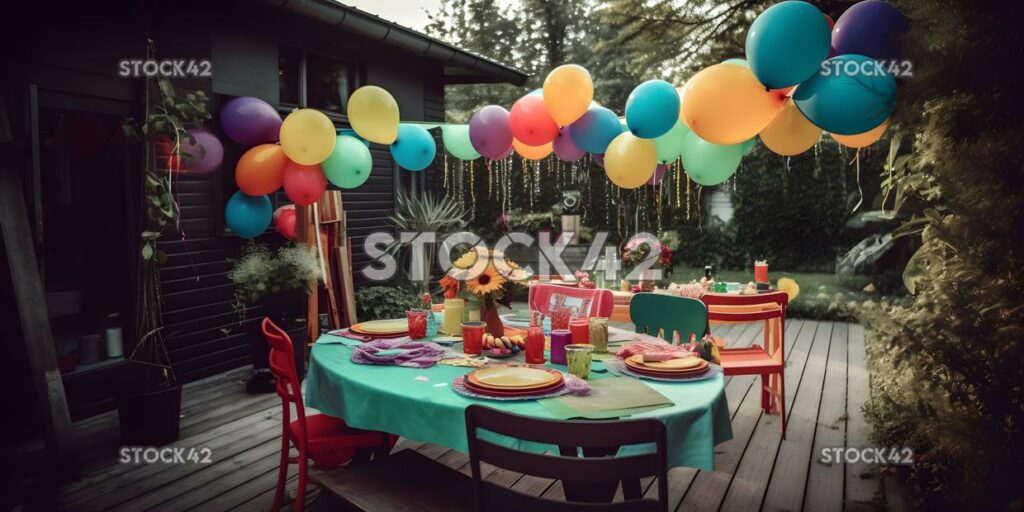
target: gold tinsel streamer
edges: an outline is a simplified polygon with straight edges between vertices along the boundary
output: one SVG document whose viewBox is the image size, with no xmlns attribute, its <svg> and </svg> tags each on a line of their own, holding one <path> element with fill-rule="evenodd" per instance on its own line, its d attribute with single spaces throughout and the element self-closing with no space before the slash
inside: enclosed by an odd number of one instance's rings
<svg viewBox="0 0 1024 512">
<path fill-rule="evenodd" d="M 471 209 L 470 220 L 476 219 L 475 218 L 476 199 L 475 194 L 475 174 L 474 161 L 470 161 L 470 166 L 469 171 L 470 180 L 469 187 L 471 195 Z"/>
</svg>

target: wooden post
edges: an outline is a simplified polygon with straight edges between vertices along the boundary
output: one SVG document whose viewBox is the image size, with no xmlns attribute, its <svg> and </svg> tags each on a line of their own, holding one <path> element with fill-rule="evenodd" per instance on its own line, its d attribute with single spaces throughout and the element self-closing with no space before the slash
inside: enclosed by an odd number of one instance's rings
<svg viewBox="0 0 1024 512">
<path fill-rule="evenodd" d="M 55 465 L 63 457 L 70 441 L 70 420 L 62 377 L 58 369 L 56 353 L 46 307 L 44 290 L 36 260 L 36 253 L 32 241 L 20 178 L 16 169 L 0 168 L 0 225 L 20 321 L 30 369 L 34 385 L 38 409 L 45 412 L 42 416 L 43 434 L 48 457 Z"/>
<path fill-rule="evenodd" d="M 298 243 L 304 244 L 312 248 L 316 249 L 316 235 L 313 215 L 312 206 L 304 206 L 296 205 L 297 235 L 296 239 Z M 319 317 L 318 284 L 314 281 L 310 283 L 310 292 L 307 305 L 307 325 L 308 339 L 304 345 L 314 342 L 319 336 Z"/>
</svg>

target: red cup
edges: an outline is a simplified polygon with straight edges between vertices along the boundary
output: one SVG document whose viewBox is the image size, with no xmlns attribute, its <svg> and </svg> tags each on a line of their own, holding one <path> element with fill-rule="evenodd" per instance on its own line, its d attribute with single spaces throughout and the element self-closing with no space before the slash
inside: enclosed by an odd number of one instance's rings
<svg viewBox="0 0 1024 512">
<path fill-rule="evenodd" d="M 481 353 L 483 344 L 483 336 L 486 325 L 484 322 L 462 322 L 463 352 L 470 355 L 477 355 Z"/>
<path fill-rule="evenodd" d="M 569 329 L 571 333 L 573 344 L 589 344 L 589 319 L 585 318 L 577 318 L 569 321 Z"/>
<path fill-rule="evenodd" d="M 754 281 L 758 283 L 768 283 L 768 264 L 759 264 L 755 263 L 754 268 L 755 277 Z"/>
<path fill-rule="evenodd" d="M 557 308 L 550 312 L 551 318 L 551 330 L 557 330 L 568 329 L 569 323 L 572 316 L 572 309 L 563 307 L 561 308 Z"/>
<path fill-rule="evenodd" d="M 545 361 L 544 351 L 545 341 L 543 330 L 540 326 L 530 326 L 527 330 L 525 341 L 525 361 L 529 364 L 543 364 Z"/>
<path fill-rule="evenodd" d="M 410 338 L 415 340 L 426 338 L 427 326 L 427 310 L 409 310 L 406 312 L 408 327 L 408 333 Z"/>
</svg>

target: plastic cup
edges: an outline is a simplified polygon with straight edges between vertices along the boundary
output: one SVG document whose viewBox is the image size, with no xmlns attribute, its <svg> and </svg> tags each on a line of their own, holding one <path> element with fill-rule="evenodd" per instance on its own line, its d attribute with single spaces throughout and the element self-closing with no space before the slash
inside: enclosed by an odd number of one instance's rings
<svg viewBox="0 0 1024 512">
<path fill-rule="evenodd" d="M 484 322 L 462 322 L 463 352 L 470 355 L 477 355 L 481 353 L 483 336 L 486 325 Z"/>
<path fill-rule="evenodd" d="M 408 310 L 406 313 L 409 337 L 412 339 L 422 339 L 427 337 L 427 310 Z"/>
<path fill-rule="evenodd" d="M 565 354 L 569 373 L 583 379 L 588 379 L 591 369 L 593 346 L 588 344 L 570 344 L 565 347 Z"/>
</svg>

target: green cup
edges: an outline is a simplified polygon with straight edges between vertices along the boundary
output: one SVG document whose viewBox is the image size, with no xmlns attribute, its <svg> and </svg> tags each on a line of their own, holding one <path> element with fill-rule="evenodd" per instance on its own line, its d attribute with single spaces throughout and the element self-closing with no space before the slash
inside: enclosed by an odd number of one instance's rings
<svg viewBox="0 0 1024 512">
<path fill-rule="evenodd" d="M 594 347 L 589 344 L 570 344 L 565 346 L 567 364 L 569 373 L 583 379 L 588 379 L 591 370 L 592 354 Z"/>
</svg>

